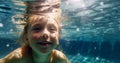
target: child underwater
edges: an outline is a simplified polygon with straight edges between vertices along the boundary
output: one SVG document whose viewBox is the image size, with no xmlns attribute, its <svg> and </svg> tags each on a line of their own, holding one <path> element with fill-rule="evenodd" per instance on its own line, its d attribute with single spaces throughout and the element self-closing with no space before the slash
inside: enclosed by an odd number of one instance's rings
<svg viewBox="0 0 120 63">
<path fill-rule="evenodd" d="M 60 51 L 55 49 L 59 44 L 60 32 L 60 12 L 61 14 L 60 5 L 60 0 L 36 0 L 38 1 L 34 1 L 26 2 L 27 7 L 27 11 L 24 17 L 25 17 L 25 19 L 26 23 L 24 27 L 23 32 L 20 37 L 19 40 L 19 42 L 23 45 L 19 48 L 18 48 L 0 60 L 0 63 L 70 63 L 70 62 L 66 56 L 65 55 L 65 54 Z"/>
</svg>

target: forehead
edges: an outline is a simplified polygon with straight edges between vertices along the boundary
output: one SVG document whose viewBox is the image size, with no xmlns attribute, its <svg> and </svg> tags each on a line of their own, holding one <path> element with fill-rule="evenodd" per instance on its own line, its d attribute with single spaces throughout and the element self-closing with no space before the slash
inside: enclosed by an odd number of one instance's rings
<svg viewBox="0 0 120 63">
<path fill-rule="evenodd" d="M 59 24 L 58 24 L 57 20 L 51 17 L 45 16 L 31 16 L 30 18 L 29 16 L 28 23 L 30 26 L 33 26 L 38 24 L 39 25 L 52 24 L 58 27 Z"/>
</svg>

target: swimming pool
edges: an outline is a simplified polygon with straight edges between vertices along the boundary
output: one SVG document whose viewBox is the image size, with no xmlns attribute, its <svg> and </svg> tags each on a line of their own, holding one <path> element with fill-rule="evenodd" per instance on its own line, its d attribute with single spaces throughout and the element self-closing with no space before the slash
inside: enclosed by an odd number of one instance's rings
<svg viewBox="0 0 120 63">
<path fill-rule="evenodd" d="M 64 52 L 68 57 L 72 63 L 120 63 L 120 38 L 120 14 L 120 1 L 118 0 L 105 0 L 107 1 L 101 0 L 63 0 L 62 3 L 61 7 L 63 11 L 62 13 L 65 18 L 67 18 L 62 23 L 63 28 L 62 29 L 62 36 L 60 42 L 62 49 Z M 22 31 L 20 27 L 22 26 L 16 23 L 23 17 L 21 17 L 25 11 L 24 12 L 25 7 L 22 1 L 11 0 L 5 1 L 1 0 L 0 3 L 0 51 L 0 58 L 4 57 L 4 56 L 18 47 L 20 46 L 16 43 L 15 43 L 18 37 L 19 37 L 20 31 Z"/>
</svg>

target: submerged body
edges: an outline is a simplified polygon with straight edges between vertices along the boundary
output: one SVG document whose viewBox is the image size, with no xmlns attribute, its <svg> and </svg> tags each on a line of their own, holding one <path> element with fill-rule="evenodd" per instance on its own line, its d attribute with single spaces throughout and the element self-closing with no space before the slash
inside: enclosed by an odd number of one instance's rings
<svg viewBox="0 0 120 63">
<path fill-rule="evenodd" d="M 0 60 L 0 63 L 37 63 L 33 61 L 35 60 L 35 58 L 34 60 L 31 52 L 32 51 L 29 47 L 29 50 L 27 46 L 24 47 L 20 48 L 19 48 L 15 50 L 4 58 Z M 45 63 L 69 63 L 69 62 L 66 57 L 63 53 L 57 50 L 53 50 L 48 58 L 48 61 L 47 59 Z M 42 60 L 44 59 L 40 59 L 38 60 Z M 25 51 L 25 49 L 26 49 L 26 50 Z M 42 62 L 41 61 L 41 63 L 42 63 Z"/>
</svg>

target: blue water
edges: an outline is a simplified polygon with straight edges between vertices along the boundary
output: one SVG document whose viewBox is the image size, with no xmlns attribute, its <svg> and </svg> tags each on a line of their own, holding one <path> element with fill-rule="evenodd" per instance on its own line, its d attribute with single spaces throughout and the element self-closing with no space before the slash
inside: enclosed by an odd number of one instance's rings
<svg viewBox="0 0 120 63">
<path fill-rule="evenodd" d="M 64 53 L 65 53 L 72 63 L 120 63 L 120 21 L 120 0 L 78 0 L 62 0 L 62 6 L 61 4 L 62 12 L 62 16 L 66 18 L 66 19 L 62 21 L 62 34 L 60 42 L 60 46 L 61 46 Z M 11 0 L 5 0 L 7 1 L 0 0 L 0 51 L 0 58 L 4 57 L 6 55 L 12 51 L 20 46 L 20 45 L 16 43 L 17 38 L 18 40 L 19 35 L 22 30 L 20 27 L 21 25 L 17 23 L 24 17 L 22 17 L 25 11 L 25 7 L 26 6 L 22 5 L 23 1 Z"/>
</svg>

